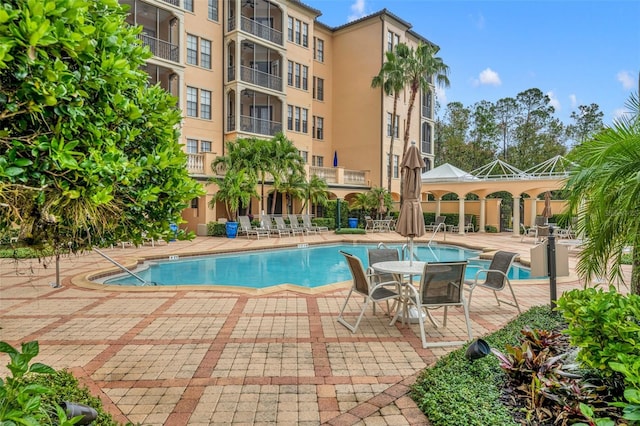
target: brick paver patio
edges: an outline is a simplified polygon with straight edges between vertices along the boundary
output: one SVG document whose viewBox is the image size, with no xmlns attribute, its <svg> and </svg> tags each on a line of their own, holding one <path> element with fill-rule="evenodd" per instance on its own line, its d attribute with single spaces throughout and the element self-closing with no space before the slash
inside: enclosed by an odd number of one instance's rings
<svg viewBox="0 0 640 426">
<path fill-rule="evenodd" d="M 351 283 L 347 282 L 315 292 L 281 289 L 275 292 L 235 291 L 182 287 L 159 288 L 82 287 L 84 275 L 113 267 L 95 252 L 61 259 L 62 288 L 51 288 L 55 277 L 55 264 L 49 260 L 0 260 L 0 339 L 15 345 L 38 339 L 42 352 L 36 360 L 59 369 L 68 368 L 104 401 L 106 409 L 119 421 L 151 425 L 252 425 L 389 425 L 428 424 L 426 419 L 407 394 L 418 373 L 452 348 L 422 349 L 418 324 L 388 326 L 389 320 L 378 309 L 375 316 L 369 309 L 355 335 L 335 321 Z M 166 257 L 201 252 L 211 252 L 336 241 L 403 242 L 394 232 L 341 237 L 331 233 L 316 235 L 254 240 L 198 237 L 194 242 L 171 242 L 137 248 L 112 248 L 104 251 L 120 263 L 132 266 L 140 256 Z M 517 315 L 515 307 L 497 306 L 492 294 L 481 289 L 474 292 L 471 316 L 475 338 L 496 330 Z M 523 261 L 528 261 L 532 241 L 521 242 L 509 234 L 473 234 L 466 236 L 446 235 L 447 242 L 492 249 L 506 249 L 520 253 Z M 523 308 L 549 303 L 548 281 L 517 282 L 514 289 Z M 446 330 L 426 326 L 428 339 L 437 340 L 466 337 L 462 312 L 452 308 Z M 575 277 L 559 278 L 559 292 L 580 286 Z M 0 374 L 5 376 L 7 358 L 1 357 Z M 570 255 L 570 266 L 573 271 L 575 254 Z"/>
</svg>

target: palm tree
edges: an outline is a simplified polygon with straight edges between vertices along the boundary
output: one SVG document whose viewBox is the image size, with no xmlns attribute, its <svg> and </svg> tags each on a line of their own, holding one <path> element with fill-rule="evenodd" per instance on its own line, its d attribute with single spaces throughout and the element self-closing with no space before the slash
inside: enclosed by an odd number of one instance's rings
<svg viewBox="0 0 640 426">
<path fill-rule="evenodd" d="M 395 51 L 386 51 L 386 61 L 380 70 L 378 75 L 374 77 L 371 83 L 372 88 L 382 87 L 386 95 L 393 95 L 393 108 L 391 126 L 391 133 L 389 163 L 387 173 L 387 189 L 391 193 L 392 172 L 393 166 L 393 156 L 394 142 L 396 134 L 396 129 L 398 125 L 397 120 L 397 106 L 399 98 L 406 84 L 404 65 Z M 396 48 L 406 49 L 406 45 L 400 44 Z"/>
<path fill-rule="evenodd" d="M 288 202 L 289 198 L 294 199 L 302 199 L 305 195 L 305 184 L 306 184 L 304 175 L 299 173 L 288 173 L 283 179 L 279 179 L 275 187 L 278 193 L 282 194 L 284 197 L 283 213 L 293 213 L 293 211 L 288 208 L 289 204 Z"/>
<path fill-rule="evenodd" d="M 592 139 L 577 146 L 568 157 L 579 165 L 571 173 L 565 187 L 569 194 L 569 214 L 578 216 L 577 233 L 586 237 L 583 249 L 579 255 L 577 271 L 588 279 L 595 277 L 606 277 L 610 279 L 621 276 L 622 255 L 625 247 L 632 247 L 632 268 L 630 290 L 632 294 L 640 294 L 640 173 L 640 106 L 637 95 L 632 95 L 627 104 L 631 112 L 615 120 L 612 127 L 606 128 Z"/>
<path fill-rule="evenodd" d="M 209 204 L 212 209 L 217 201 L 224 202 L 228 218 L 232 221 L 236 221 L 238 210 L 241 206 L 247 206 L 252 196 L 258 196 L 255 188 L 257 183 L 254 175 L 248 173 L 246 169 L 237 169 L 233 168 L 228 170 L 223 178 L 213 178 L 212 180 L 217 183 L 219 188 L 212 198 Z"/>
<path fill-rule="evenodd" d="M 322 179 L 316 175 L 313 175 L 305 185 L 304 184 L 305 200 L 300 210 L 301 214 L 309 204 L 314 205 L 318 205 L 326 206 L 328 202 L 328 186 L 326 182 Z"/>
<path fill-rule="evenodd" d="M 289 179 L 289 174 L 302 175 L 304 180 L 305 171 L 304 170 L 304 161 L 295 145 L 281 133 L 277 133 L 271 141 L 273 145 L 271 152 L 269 171 L 272 175 L 274 179 L 274 187 L 280 186 L 285 180 Z M 275 212 L 276 199 L 275 192 L 272 202 L 271 213 Z"/>
<path fill-rule="evenodd" d="M 409 141 L 412 113 L 417 95 L 420 91 L 431 92 L 430 83 L 431 77 L 435 77 L 436 84 L 440 87 L 449 87 L 449 68 L 440 57 L 434 55 L 439 51 L 439 47 L 434 45 L 420 42 L 416 49 L 398 46 L 398 53 L 401 57 L 400 61 L 404 62 L 405 76 L 405 80 L 410 89 L 410 93 L 407 114 L 407 122 L 404 135 L 403 154 L 407 151 Z"/>
</svg>

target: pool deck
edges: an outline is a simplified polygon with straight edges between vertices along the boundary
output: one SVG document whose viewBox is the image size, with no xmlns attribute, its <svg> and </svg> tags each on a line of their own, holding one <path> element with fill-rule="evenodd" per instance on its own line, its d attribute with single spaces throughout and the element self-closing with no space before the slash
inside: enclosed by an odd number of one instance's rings
<svg viewBox="0 0 640 426">
<path fill-rule="evenodd" d="M 377 310 L 375 316 L 369 308 L 356 333 L 352 333 L 335 321 L 350 286 L 350 281 L 315 291 L 298 292 L 285 287 L 274 292 L 213 290 L 186 288 L 135 288 L 131 290 L 92 284 L 86 288 L 84 276 L 113 267 L 96 253 L 89 253 L 60 259 L 62 288 L 55 288 L 55 262 L 0 260 L 0 339 L 15 345 L 36 339 L 40 344 L 40 355 L 35 359 L 57 369 L 68 368 L 103 401 L 106 409 L 117 421 L 148 425 L 423 425 L 429 423 L 407 394 L 418 373 L 453 348 L 422 349 L 418 324 L 388 326 L 389 319 Z M 159 257 L 286 246 L 291 244 L 329 242 L 405 242 L 396 232 L 337 236 L 333 232 L 315 235 L 253 240 L 200 237 L 191 242 L 173 242 L 141 247 L 111 248 L 103 251 L 122 264 L 131 265 L 144 256 Z M 475 338 L 496 330 L 516 316 L 516 308 L 496 304 L 492 294 L 482 289 L 475 290 L 470 313 Z M 523 241 L 508 234 L 471 234 L 465 236 L 446 234 L 446 243 L 518 252 L 527 263 L 533 238 Z M 513 285 L 522 308 L 549 303 L 549 284 L 545 281 Z M 446 330 L 426 325 L 428 340 L 466 339 L 462 310 L 451 309 Z M 558 278 L 558 295 L 565 290 L 582 287 L 576 277 Z M 0 355 L 0 376 L 5 376 L 7 358 Z M 572 249 L 569 258 L 570 271 L 574 271 L 576 249 Z M 429 236 L 423 236 L 417 242 L 426 244 Z M 444 241 L 441 233 L 435 241 Z"/>
</svg>

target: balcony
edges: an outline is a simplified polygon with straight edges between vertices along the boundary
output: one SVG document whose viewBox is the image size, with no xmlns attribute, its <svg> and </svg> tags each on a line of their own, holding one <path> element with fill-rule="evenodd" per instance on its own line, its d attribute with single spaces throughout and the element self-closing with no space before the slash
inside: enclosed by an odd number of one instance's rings
<svg viewBox="0 0 640 426">
<path fill-rule="evenodd" d="M 246 17 L 242 16 L 241 19 L 241 30 L 256 36 L 263 39 L 282 46 L 283 42 L 282 32 L 271 28 L 267 26 Z"/>
<path fill-rule="evenodd" d="M 370 183 L 368 175 L 368 171 L 360 170 L 350 170 L 339 167 L 327 167 L 309 166 L 309 172 L 310 176 L 316 176 L 324 180 L 327 184 L 369 187 Z"/>
<path fill-rule="evenodd" d="M 259 70 L 244 66 L 241 66 L 241 81 L 257 85 L 263 87 L 278 91 L 282 91 L 282 78 Z M 234 77 L 236 72 L 233 72 Z M 231 71 L 230 74 L 231 77 Z"/>
<path fill-rule="evenodd" d="M 422 105 L 422 117 L 431 118 L 432 118 L 432 109 L 430 105 Z"/>
<path fill-rule="evenodd" d="M 180 0 L 161 0 L 164 2 L 177 7 L 180 7 Z"/>
<path fill-rule="evenodd" d="M 421 152 L 423 153 L 430 154 L 432 153 L 431 149 L 431 145 L 430 141 L 422 141 L 421 144 Z"/>
<path fill-rule="evenodd" d="M 282 131 L 282 123 L 243 115 L 244 116 L 240 116 L 240 131 L 245 132 L 254 133 L 263 135 L 274 136 L 278 133 Z"/>
<path fill-rule="evenodd" d="M 138 35 L 138 39 L 142 40 L 143 45 L 148 46 L 152 53 L 157 57 L 174 62 L 179 63 L 179 46 L 150 36 L 143 33 Z"/>
</svg>

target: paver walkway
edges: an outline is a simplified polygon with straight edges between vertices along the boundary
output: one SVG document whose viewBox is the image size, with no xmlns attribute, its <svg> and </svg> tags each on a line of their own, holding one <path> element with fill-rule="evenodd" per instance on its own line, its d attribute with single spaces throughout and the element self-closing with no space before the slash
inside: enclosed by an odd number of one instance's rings
<svg viewBox="0 0 640 426">
<path fill-rule="evenodd" d="M 270 293 L 169 288 L 134 291 L 111 287 L 92 289 L 75 286 L 79 276 L 112 266 L 96 253 L 61 258 L 62 288 L 53 288 L 55 263 L 34 260 L 0 261 L 0 339 L 17 346 L 21 342 L 39 340 L 42 354 L 36 359 L 57 369 L 68 368 L 104 401 L 107 410 L 119 421 L 150 425 L 300 425 L 389 425 L 428 424 L 426 419 L 407 394 L 418 373 L 451 349 L 422 349 L 418 325 L 388 325 L 389 318 L 368 311 L 355 335 L 335 321 L 350 282 L 315 293 L 286 290 Z M 165 257 L 200 252 L 212 252 L 333 241 L 404 241 L 394 232 L 341 237 L 331 233 L 316 235 L 254 240 L 198 237 L 194 242 L 171 242 L 137 248 L 112 248 L 104 251 L 122 264 L 132 265 L 141 256 Z M 500 328 L 517 314 L 515 308 L 496 305 L 492 294 L 477 289 L 470 312 L 475 338 Z M 506 234 L 474 234 L 467 236 L 447 235 L 447 242 L 518 251 L 526 262 L 532 241 L 521 242 Z M 549 302 L 548 282 L 516 284 L 517 297 L 524 308 Z M 446 330 L 426 326 L 429 339 L 466 338 L 462 312 L 452 309 Z M 579 285 L 575 279 L 559 279 L 559 292 Z M 0 358 L 0 375 L 6 375 L 5 358 Z"/>
</svg>

